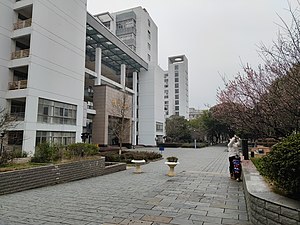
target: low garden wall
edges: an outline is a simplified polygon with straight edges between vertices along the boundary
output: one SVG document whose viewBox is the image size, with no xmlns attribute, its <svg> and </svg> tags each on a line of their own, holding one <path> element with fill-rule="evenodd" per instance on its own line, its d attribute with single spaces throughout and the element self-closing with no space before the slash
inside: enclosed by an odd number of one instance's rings
<svg viewBox="0 0 300 225">
<path fill-rule="evenodd" d="M 242 162 L 243 174 L 243 181 L 246 200 L 247 205 L 247 209 L 251 223 L 255 225 L 300 225 L 300 201 L 293 200 L 277 194 L 271 191 L 270 188 L 263 178 L 256 169 L 256 168 L 250 160 L 246 160 Z"/>
<path fill-rule="evenodd" d="M 123 170 L 126 170 L 126 163 L 115 163 L 105 166 L 105 157 L 100 157 L 102 158 L 91 160 L 85 160 L 68 163 L 53 165 L 39 167 L 15 171 L 12 171 L 0 173 L 0 195 L 21 191 L 39 187 L 52 185 L 88 178 L 107 174 Z"/>
</svg>

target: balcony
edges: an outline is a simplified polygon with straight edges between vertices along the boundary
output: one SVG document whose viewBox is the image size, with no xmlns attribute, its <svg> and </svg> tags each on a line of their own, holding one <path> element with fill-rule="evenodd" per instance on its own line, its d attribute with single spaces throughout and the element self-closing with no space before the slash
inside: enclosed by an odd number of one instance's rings
<svg viewBox="0 0 300 225">
<path fill-rule="evenodd" d="M 22 49 L 24 50 L 20 50 L 13 52 L 12 51 L 11 58 L 12 59 L 17 59 L 22 58 L 29 57 L 29 49 Z"/>
<path fill-rule="evenodd" d="M 14 30 L 21 29 L 26 27 L 30 27 L 32 22 L 32 21 L 31 17 L 30 19 L 24 20 L 19 20 L 18 22 L 14 23 Z"/>
<path fill-rule="evenodd" d="M 19 80 L 21 81 L 16 81 L 10 82 L 8 83 L 9 87 L 9 90 L 14 90 L 23 89 L 27 88 L 27 80 Z"/>
<path fill-rule="evenodd" d="M 10 118 L 15 121 L 24 121 L 25 116 L 25 112 L 11 112 L 10 114 Z"/>
</svg>

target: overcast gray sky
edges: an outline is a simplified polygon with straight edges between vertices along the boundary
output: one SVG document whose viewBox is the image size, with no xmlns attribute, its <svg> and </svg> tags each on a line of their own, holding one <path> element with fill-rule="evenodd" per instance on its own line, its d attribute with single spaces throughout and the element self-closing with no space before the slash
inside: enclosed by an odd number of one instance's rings
<svg viewBox="0 0 300 225">
<path fill-rule="evenodd" d="M 189 61 L 189 84 L 190 106 L 199 109 L 205 109 L 207 104 L 211 106 L 216 104 L 216 95 L 218 87 L 223 87 L 223 83 L 220 74 L 225 75 L 228 79 L 232 79 L 241 68 L 241 62 L 248 63 L 255 67 L 262 62 L 258 55 L 258 44 L 263 43 L 270 47 L 272 41 L 276 39 L 280 20 L 277 14 L 289 21 L 290 15 L 287 10 L 288 6 L 288 0 L 176 0 L 108 0 L 104 1 L 96 0 L 88 0 L 88 11 L 93 14 L 104 12 L 114 12 L 139 6 L 145 7 L 158 27 L 159 31 L 159 64 L 165 71 L 167 68 L 167 57 L 185 53 Z M 293 6 L 296 6 L 296 0 L 289 0 Z"/>
</svg>

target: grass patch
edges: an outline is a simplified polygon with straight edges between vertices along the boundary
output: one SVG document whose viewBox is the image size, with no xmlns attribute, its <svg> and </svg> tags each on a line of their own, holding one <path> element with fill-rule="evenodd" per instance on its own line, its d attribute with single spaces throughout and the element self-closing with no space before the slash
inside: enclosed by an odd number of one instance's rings
<svg viewBox="0 0 300 225">
<path fill-rule="evenodd" d="M 5 172 L 19 170 L 32 168 L 37 167 L 43 166 L 50 165 L 49 163 L 35 163 L 29 162 L 27 163 L 18 164 L 16 163 L 11 163 L 3 165 L 0 166 L 0 172 Z"/>
</svg>

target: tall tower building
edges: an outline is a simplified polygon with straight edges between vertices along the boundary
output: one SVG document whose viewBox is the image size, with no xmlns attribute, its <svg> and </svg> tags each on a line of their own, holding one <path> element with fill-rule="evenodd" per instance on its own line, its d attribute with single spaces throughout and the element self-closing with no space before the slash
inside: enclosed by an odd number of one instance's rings
<svg viewBox="0 0 300 225">
<path fill-rule="evenodd" d="M 188 60 L 185 55 L 181 55 L 168 58 L 168 71 L 165 71 L 164 76 L 164 105 L 166 119 L 171 116 L 174 115 L 184 116 L 187 119 L 189 119 L 189 103 L 188 80 Z"/>
</svg>

